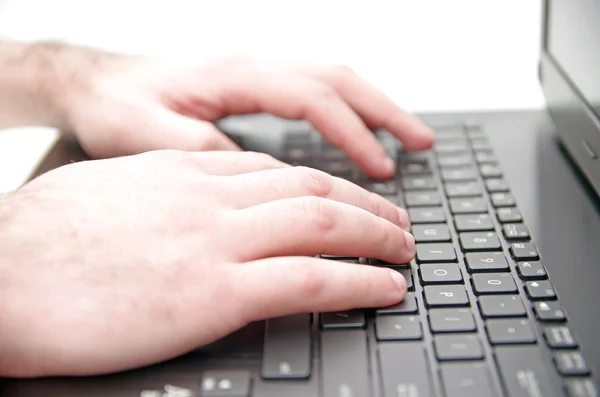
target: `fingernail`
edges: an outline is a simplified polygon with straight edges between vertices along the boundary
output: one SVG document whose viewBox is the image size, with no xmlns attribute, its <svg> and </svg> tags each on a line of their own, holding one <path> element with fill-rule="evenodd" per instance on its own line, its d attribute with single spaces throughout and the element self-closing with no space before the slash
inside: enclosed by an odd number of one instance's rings
<svg viewBox="0 0 600 397">
<path fill-rule="evenodd" d="M 416 249 L 414 236 L 410 233 L 405 231 L 405 243 L 407 251 L 412 255 L 414 255 Z"/>
<path fill-rule="evenodd" d="M 391 270 L 390 273 L 392 278 L 394 282 L 402 293 L 405 294 L 407 290 L 407 286 L 405 278 L 398 272 L 394 270 Z"/>
<path fill-rule="evenodd" d="M 385 172 L 390 175 L 393 175 L 396 171 L 396 166 L 394 161 L 389 157 L 385 157 L 385 159 L 383 163 L 383 167 Z"/>
<path fill-rule="evenodd" d="M 407 211 L 402 208 L 398 208 L 398 209 L 400 224 L 399 226 L 405 231 L 408 232 L 410 231 L 411 224 L 409 216 L 407 212 Z"/>
</svg>

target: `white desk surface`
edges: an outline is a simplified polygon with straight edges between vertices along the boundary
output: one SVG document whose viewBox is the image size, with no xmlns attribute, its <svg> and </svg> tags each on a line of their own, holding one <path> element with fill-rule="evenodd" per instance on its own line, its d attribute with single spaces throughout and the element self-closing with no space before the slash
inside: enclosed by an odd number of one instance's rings
<svg viewBox="0 0 600 397">
<path fill-rule="evenodd" d="M 398 103 L 410 111 L 478 110 L 540 108 L 544 103 L 537 79 L 541 18 L 540 0 L 292 0 L 170 0 L 105 0 L 101 1 L 61 0 L 0 0 L 0 37 L 28 40 L 55 39 L 115 50 L 165 55 L 197 53 L 206 56 L 241 54 L 279 59 L 317 61 L 347 64 L 379 87 Z M 0 130 L 0 192 L 12 190 L 22 184 L 57 136 L 56 131 L 42 128 Z"/>
</svg>

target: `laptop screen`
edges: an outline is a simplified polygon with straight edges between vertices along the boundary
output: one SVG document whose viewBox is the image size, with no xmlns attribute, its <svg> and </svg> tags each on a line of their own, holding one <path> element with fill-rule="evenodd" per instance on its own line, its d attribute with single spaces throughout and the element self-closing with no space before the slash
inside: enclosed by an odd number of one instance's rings
<svg viewBox="0 0 600 397">
<path fill-rule="evenodd" d="M 548 17 L 549 29 L 547 40 L 547 50 L 568 76 L 571 82 L 598 116 L 600 119 L 600 1 L 594 0 L 551 0 Z"/>
</svg>

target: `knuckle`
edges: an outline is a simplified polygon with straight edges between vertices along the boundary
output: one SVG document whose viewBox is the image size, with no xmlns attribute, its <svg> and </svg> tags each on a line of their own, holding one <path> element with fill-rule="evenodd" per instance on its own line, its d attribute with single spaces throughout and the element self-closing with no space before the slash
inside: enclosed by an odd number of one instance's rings
<svg viewBox="0 0 600 397">
<path fill-rule="evenodd" d="M 308 193 L 312 196 L 326 198 L 331 195 L 333 187 L 333 177 L 326 173 L 312 168 L 302 166 L 295 168 L 301 184 Z"/>
<path fill-rule="evenodd" d="M 320 272 L 316 266 L 298 266 L 294 274 L 298 275 L 298 283 L 301 295 L 304 296 L 317 297 L 322 294 L 326 287 L 326 280 L 322 272 Z"/>
<path fill-rule="evenodd" d="M 317 107 L 321 105 L 320 101 L 323 102 L 330 102 L 336 99 L 338 95 L 334 88 L 328 85 L 324 84 L 318 84 L 314 86 L 315 95 L 319 101 L 314 101 L 310 102 L 315 104 L 313 106 Z"/>
<path fill-rule="evenodd" d="M 377 216 L 382 217 L 384 212 L 383 209 L 383 205 L 381 197 L 376 194 L 372 192 L 368 192 L 368 208 L 370 212 Z"/>
<path fill-rule="evenodd" d="M 319 231 L 327 233 L 333 230 L 338 223 L 338 215 L 331 203 L 321 198 L 313 197 L 305 197 L 303 200 L 303 213 L 304 217 L 308 222 L 310 227 Z"/>
</svg>

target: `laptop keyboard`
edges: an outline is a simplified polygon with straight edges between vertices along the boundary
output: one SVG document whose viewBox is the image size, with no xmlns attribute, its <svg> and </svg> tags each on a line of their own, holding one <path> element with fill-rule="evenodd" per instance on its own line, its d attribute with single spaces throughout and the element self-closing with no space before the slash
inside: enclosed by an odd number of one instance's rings
<svg viewBox="0 0 600 397">
<path fill-rule="evenodd" d="M 398 163 L 398 176 L 388 181 L 375 181 L 361 174 L 342 152 L 330 146 L 308 129 L 289 130 L 282 159 L 294 165 L 306 165 L 352 181 L 408 209 L 417 246 L 416 259 L 409 264 L 394 265 L 369 258 L 323 256 L 328 259 L 388 267 L 402 273 L 408 281 L 409 291 L 404 301 L 391 307 L 331 313 L 301 314 L 267 321 L 260 377 L 263 382 L 277 382 L 283 393 L 287 382 L 295 387 L 316 377 L 320 380 L 320 395 L 349 397 L 368 396 L 405 397 L 444 396 L 448 397 L 547 396 L 597 396 L 597 390 L 576 337 L 570 329 L 567 315 L 559 300 L 539 253 L 502 173 L 490 142 L 479 125 L 435 126 L 438 138 L 435 148 L 425 153 L 404 153 L 389 135 L 378 131 L 378 138 Z M 213 395 L 203 385 L 205 396 Z"/>
</svg>

